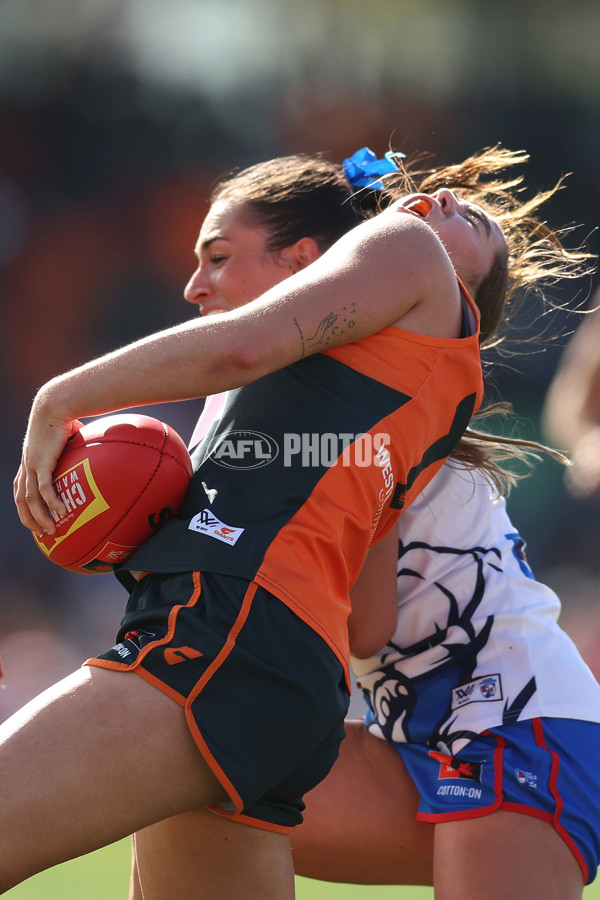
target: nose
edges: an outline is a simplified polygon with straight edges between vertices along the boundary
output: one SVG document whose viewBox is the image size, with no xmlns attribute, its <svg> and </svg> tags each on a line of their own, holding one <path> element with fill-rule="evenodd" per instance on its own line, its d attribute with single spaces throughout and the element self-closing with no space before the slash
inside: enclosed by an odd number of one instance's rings
<svg viewBox="0 0 600 900">
<path fill-rule="evenodd" d="M 210 296 L 211 292 L 211 288 L 209 284 L 201 263 L 192 275 L 184 289 L 184 296 L 187 301 L 194 304 L 200 305 L 206 297 Z"/>
<path fill-rule="evenodd" d="M 433 196 L 438 202 L 443 212 L 447 214 L 451 213 L 458 205 L 458 200 L 452 191 L 446 188 L 442 188 L 434 193 Z"/>
</svg>

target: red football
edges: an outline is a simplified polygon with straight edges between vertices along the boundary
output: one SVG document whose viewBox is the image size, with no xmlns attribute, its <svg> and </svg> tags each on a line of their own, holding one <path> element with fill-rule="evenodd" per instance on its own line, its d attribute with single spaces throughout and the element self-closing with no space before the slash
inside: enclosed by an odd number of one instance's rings
<svg viewBox="0 0 600 900">
<path fill-rule="evenodd" d="M 118 414 L 100 418 L 84 425 L 70 437 L 58 462 L 53 481 L 56 490 L 67 510 L 67 515 L 56 519 L 56 533 L 35 538 L 37 545 L 51 561 L 74 572 L 87 573 L 109 572 L 126 560 L 162 525 L 180 510 L 192 473 L 191 461 L 184 441 L 170 426 L 152 417 L 139 414 Z"/>
</svg>

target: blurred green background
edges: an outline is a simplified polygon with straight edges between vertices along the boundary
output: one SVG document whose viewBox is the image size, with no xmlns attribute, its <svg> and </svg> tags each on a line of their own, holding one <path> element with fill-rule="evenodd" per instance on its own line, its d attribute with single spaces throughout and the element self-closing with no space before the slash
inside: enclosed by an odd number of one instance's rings
<svg viewBox="0 0 600 900">
<path fill-rule="evenodd" d="M 83 858 L 64 864 L 37 876 L 5 894 L 8 900 L 106 900 L 107 896 L 114 900 L 127 900 L 129 871 L 129 841 L 123 841 Z M 296 900 L 433 900 L 433 889 L 424 887 L 366 886 L 330 884 L 297 877 L 296 882 Z M 600 880 L 584 890 L 584 900 L 600 900 Z"/>
</svg>

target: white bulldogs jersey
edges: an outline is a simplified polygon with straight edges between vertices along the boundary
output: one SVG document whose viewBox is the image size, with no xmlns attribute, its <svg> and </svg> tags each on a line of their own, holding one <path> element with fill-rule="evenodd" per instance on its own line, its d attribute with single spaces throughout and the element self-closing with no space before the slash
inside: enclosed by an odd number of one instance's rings
<svg viewBox="0 0 600 900">
<path fill-rule="evenodd" d="M 485 729 L 541 716 L 600 722 L 600 687 L 570 638 L 557 624 L 561 604 L 552 589 L 536 581 L 524 555 L 524 543 L 507 516 L 504 499 L 498 498 L 482 474 L 448 462 L 411 506 L 404 511 L 399 523 L 398 595 L 399 599 L 397 627 L 393 639 L 375 658 L 352 660 L 353 669 L 371 707 L 366 720 L 372 734 L 392 741 L 425 743 L 452 756 Z"/>
</svg>

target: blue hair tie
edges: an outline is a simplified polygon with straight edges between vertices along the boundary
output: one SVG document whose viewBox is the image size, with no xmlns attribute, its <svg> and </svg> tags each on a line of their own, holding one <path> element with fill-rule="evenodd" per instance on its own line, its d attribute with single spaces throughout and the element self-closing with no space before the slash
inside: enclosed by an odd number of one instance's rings
<svg viewBox="0 0 600 900">
<path fill-rule="evenodd" d="M 384 186 L 380 176 L 396 171 L 398 166 L 394 159 L 404 158 L 405 154 L 395 151 L 388 151 L 383 159 L 378 159 L 373 151 L 364 146 L 343 162 L 343 173 L 348 183 L 354 188 L 366 187 L 375 190 L 382 190 Z"/>
</svg>

